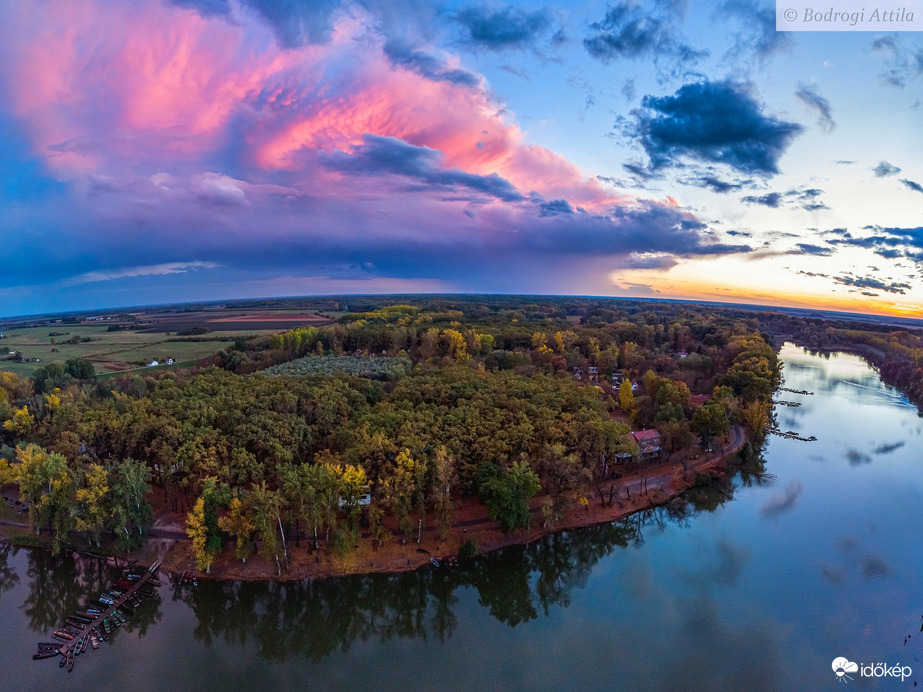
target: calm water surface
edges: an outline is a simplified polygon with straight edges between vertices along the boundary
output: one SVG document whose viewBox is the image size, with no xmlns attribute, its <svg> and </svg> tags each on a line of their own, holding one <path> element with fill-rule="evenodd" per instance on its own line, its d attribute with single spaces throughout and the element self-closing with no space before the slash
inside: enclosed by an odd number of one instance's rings
<svg viewBox="0 0 923 692">
<path fill-rule="evenodd" d="M 814 396 L 780 394 L 802 407 L 777 407 L 778 426 L 819 438 L 813 444 L 770 437 L 761 454 L 725 485 L 694 491 L 668 507 L 634 516 L 626 522 L 549 537 L 535 545 L 494 553 L 464 568 L 293 584 L 201 584 L 197 589 L 164 587 L 107 646 L 80 657 L 69 675 L 52 660 L 32 662 L 35 641 L 47 641 L 54 626 L 111 577 L 94 562 L 53 561 L 42 552 L 5 549 L 0 556 L 0 690 L 176 690 L 433 689 L 813 690 L 838 689 L 830 661 L 841 655 L 855 662 L 911 665 L 915 673 L 909 681 L 856 678 L 848 684 L 857 689 L 913 689 L 913 679 L 923 683 L 923 467 L 920 454 L 923 423 L 915 408 L 855 356 L 816 357 L 788 344 L 782 351 L 787 387 L 815 392 Z"/>
</svg>

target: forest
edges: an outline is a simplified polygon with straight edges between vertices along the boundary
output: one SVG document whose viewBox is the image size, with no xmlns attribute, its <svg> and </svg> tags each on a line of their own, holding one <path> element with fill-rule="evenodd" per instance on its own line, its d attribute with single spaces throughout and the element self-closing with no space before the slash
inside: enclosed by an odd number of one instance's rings
<svg viewBox="0 0 923 692">
<path fill-rule="evenodd" d="M 223 548 L 245 561 L 257 549 L 283 573 L 291 550 L 304 549 L 345 556 L 363 539 L 378 545 L 418 540 L 425 526 L 444 537 L 460 502 L 479 502 L 504 531 L 515 531 L 530 523 L 529 500 L 543 495 L 542 518 L 551 527 L 567 512 L 592 501 L 593 486 L 644 463 L 628 431 L 655 428 L 663 439 L 663 455 L 693 453 L 740 424 L 757 446 L 769 419 L 772 393 L 781 381 L 781 363 L 757 316 L 693 305 L 588 299 L 434 297 L 353 299 L 329 327 L 306 326 L 272 335 L 241 338 L 196 367 L 98 380 L 84 361 L 45 365 L 28 378 L 0 372 L 0 485 L 15 484 L 34 530 L 52 536 L 55 551 L 78 539 L 93 545 L 115 540 L 121 550 L 138 546 L 158 509 L 184 514 L 199 568 L 206 571 Z"/>
</svg>

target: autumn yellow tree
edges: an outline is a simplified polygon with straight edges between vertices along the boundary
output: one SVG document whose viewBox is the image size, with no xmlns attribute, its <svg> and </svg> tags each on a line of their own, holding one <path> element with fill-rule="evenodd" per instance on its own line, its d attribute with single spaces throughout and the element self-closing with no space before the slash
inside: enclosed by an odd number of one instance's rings
<svg viewBox="0 0 923 692">
<path fill-rule="evenodd" d="M 343 466 L 338 466 L 334 469 L 340 480 L 342 507 L 354 524 L 360 510 L 359 500 L 369 492 L 369 486 L 365 471 L 362 467 L 347 464 Z"/>
<path fill-rule="evenodd" d="M 11 419 L 4 422 L 4 429 L 19 435 L 24 436 L 29 433 L 35 421 L 35 417 L 30 413 L 27 404 L 15 411 Z"/>
<path fill-rule="evenodd" d="M 205 505 L 203 497 L 198 497 L 192 511 L 187 515 L 186 530 L 187 535 L 192 539 L 193 552 L 195 557 L 197 568 L 209 572 L 211 564 L 215 556 L 208 549 L 208 529 L 205 518 Z"/>
<path fill-rule="evenodd" d="M 254 531 L 254 525 L 249 519 L 247 506 L 237 497 L 233 497 L 228 506 L 228 512 L 226 516 L 219 517 L 219 527 L 236 539 L 235 555 L 244 563 L 251 552 L 252 546 L 251 538 Z"/>
<path fill-rule="evenodd" d="M 467 351 L 467 346 L 466 341 L 462 333 L 455 329 L 445 329 L 442 334 L 446 344 L 447 355 L 455 361 L 459 363 L 464 363 L 468 361 L 469 357 Z"/>
<path fill-rule="evenodd" d="M 100 532 L 104 525 L 107 513 L 106 498 L 109 491 L 107 470 L 101 464 L 92 463 L 88 467 L 83 479 L 83 486 L 76 489 L 77 508 L 76 525 L 76 530 L 91 534 L 98 547 L 100 543 Z"/>
</svg>

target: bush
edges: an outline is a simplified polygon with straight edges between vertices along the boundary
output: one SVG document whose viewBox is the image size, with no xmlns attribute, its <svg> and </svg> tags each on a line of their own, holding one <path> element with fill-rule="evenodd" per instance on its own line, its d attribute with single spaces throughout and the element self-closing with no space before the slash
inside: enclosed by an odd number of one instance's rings
<svg viewBox="0 0 923 692">
<path fill-rule="evenodd" d="M 461 545 L 459 551 L 459 558 L 464 559 L 472 559 L 479 554 L 479 549 L 477 543 L 471 539 L 465 539 Z"/>
</svg>

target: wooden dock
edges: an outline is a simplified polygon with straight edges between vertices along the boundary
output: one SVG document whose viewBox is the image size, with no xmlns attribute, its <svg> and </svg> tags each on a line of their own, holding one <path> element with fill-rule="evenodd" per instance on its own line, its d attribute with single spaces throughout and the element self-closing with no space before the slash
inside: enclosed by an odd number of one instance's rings
<svg viewBox="0 0 923 692">
<path fill-rule="evenodd" d="M 147 569 L 135 583 L 120 597 L 104 610 L 90 623 L 84 626 L 85 637 L 88 637 L 95 627 L 102 632 L 102 624 L 104 620 L 112 616 L 113 612 L 128 601 L 146 583 L 155 576 L 162 562 L 158 560 Z M 58 650 L 61 655 L 66 656 L 73 650 L 82 643 L 83 636 L 75 636 L 74 639 L 62 643 Z"/>
<path fill-rule="evenodd" d="M 808 442 L 818 440 L 815 436 L 806 437 L 800 436 L 796 433 L 792 431 L 784 431 L 784 432 L 777 428 L 764 428 L 764 432 L 782 437 L 782 438 Z"/>
</svg>

